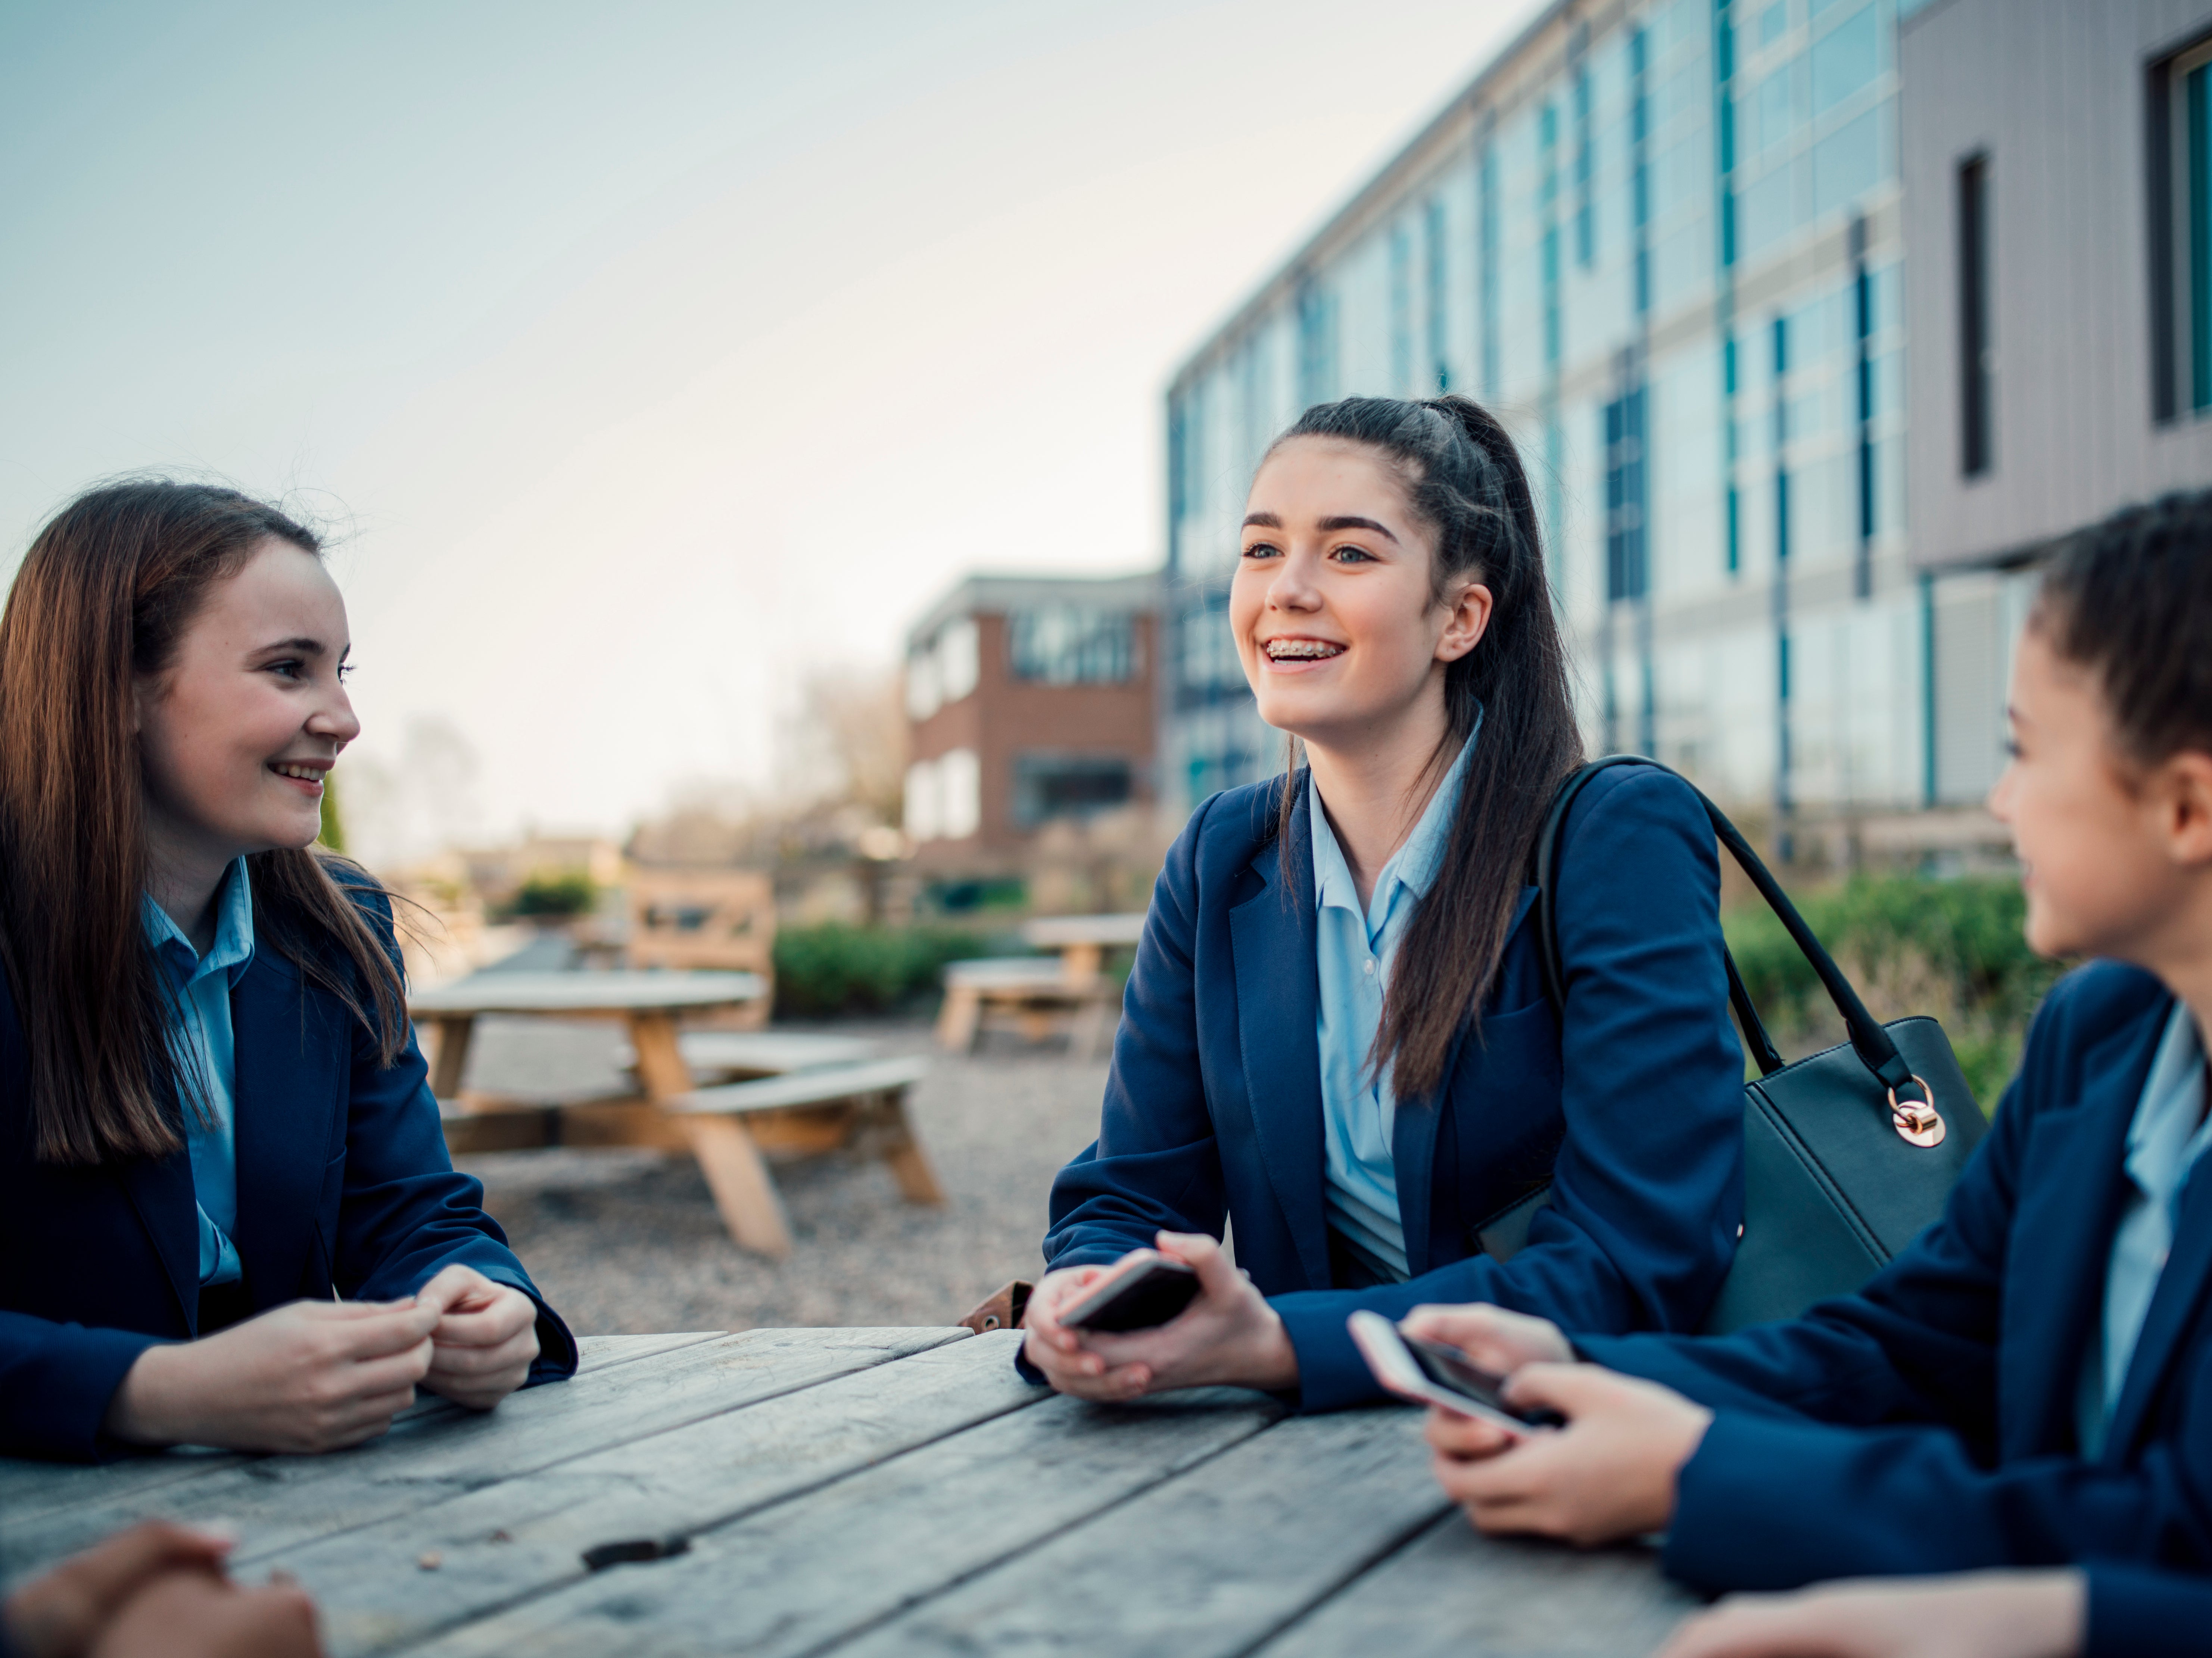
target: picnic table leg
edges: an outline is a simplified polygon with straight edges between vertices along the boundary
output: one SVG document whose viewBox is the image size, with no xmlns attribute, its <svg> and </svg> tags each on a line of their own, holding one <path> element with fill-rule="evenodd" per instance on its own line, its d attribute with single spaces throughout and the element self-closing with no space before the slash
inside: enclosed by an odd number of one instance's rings
<svg viewBox="0 0 2212 1658">
<path fill-rule="evenodd" d="M 431 1016 L 429 1023 L 435 1037 L 430 1078 L 432 1092 L 437 1099 L 451 1101 L 459 1098 L 464 1070 L 473 1035 L 474 1014 Z"/>
<path fill-rule="evenodd" d="M 906 1111 L 906 1091 L 902 1089 L 886 1096 L 877 1145 L 907 1202 L 918 1205 L 942 1206 L 946 1198 L 917 1136 L 914 1133 Z"/>
<path fill-rule="evenodd" d="M 711 1190 L 726 1229 L 739 1247 L 779 1260 L 791 1253 L 790 1233 L 783 1206 L 758 1148 L 742 1125 L 731 1117 L 688 1115 L 681 1120 L 685 1136 Z M 675 1017 L 664 1011 L 632 1013 L 628 1019 L 640 1083 L 655 1103 L 690 1091 L 694 1082 L 680 1052 Z"/>
<path fill-rule="evenodd" d="M 981 993 L 971 988 L 957 985 L 947 988 L 939 1023 L 939 1045 L 946 1051 L 959 1053 L 970 1052 L 978 1029 L 981 1010 Z"/>
<path fill-rule="evenodd" d="M 1071 1030 L 1070 1052 L 1073 1056 L 1091 1060 L 1110 1050 L 1113 1033 L 1118 1020 L 1119 1003 L 1099 990 L 1089 996 L 1077 1013 Z"/>
<path fill-rule="evenodd" d="M 726 1229 L 739 1247 L 779 1260 L 790 1255 L 792 1245 L 786 1212 L 757 1147 L 741 1124 L 727 1116 L 701 1116 L 684 1121 L 695 1156 L 708 1181 Z"/>
</svg>

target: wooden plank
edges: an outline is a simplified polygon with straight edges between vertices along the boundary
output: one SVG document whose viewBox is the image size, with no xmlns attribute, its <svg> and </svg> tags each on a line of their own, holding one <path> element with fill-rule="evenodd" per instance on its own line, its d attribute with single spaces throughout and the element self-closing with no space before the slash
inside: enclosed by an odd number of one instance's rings
<svg viewBox="0 0 2212 1658">
<path fill-rule="evenodd" d="M 691 1090 L 665 1102 L 665 1108 L 676 1113 L 743 1113 L 752 1110 L 818 1104 L 903 1088 L 921 1080 L 929 1072 L 929 1061 L 923 1056 L 911 1055 L 847 1065 L 826 1066 L 759 1079 Z"/>
<path fill-rule="evenodd" d="M 9 1525 L 62 1509 L 110 1503 L 239 1467 L 255 1459 L 239 1454 L 190 1447 L 99 1465 L 63 1464 L 0 1458 L 0 1513 Z M 598 1371 L 679 1348 L 724 1339 L 725 1332 L 579 1337 L 580 1371 Z M 396 1432 L 419 1422 L 453 1413 L 459 1408 L 434 1396 L 425 1395 L 395 1423 Z"/>
<path fill-rule="evenodd" d="M 272 1565 L 294 1573 L 318 1599 L 325 1641 L 335 1655 L 376 1652 L 420 1640 L 586 1577 L 584 1552 L 615 1540 L 691 1537 L 988 1419 L 1039 1404 L 1054 1396 L 1018 1379 L 1011 1359 L 1020 1336 L 1011 1332 L 963 1341 L 562 1464 L 307 1546 L 270 1552 L 247 1538 L 237 1558 L 251 1576 Z M 439 1569 L 427 1573 L 419 1565 L 426 1550 L 437 1553 Z"/>
<path fill-rule="evenodd" d="M 823 1649 L 959 1581 L 1247 1440 L 1279 1416 L 1281 1406 L 1261 1395 L 1223 1390 L 1103 1409 L 1060 1396 L 935 1442 L 698 1538 L 686 1555 L 644 1565 L 623 1566 L 409 1650 L 442 1658 L 524 1652 L 533 1655 L 746 1653 L 749 1658 L 787 1658 Z M 1050 1608 L 1063 1586 L 1019 1570 L 1024 1595 Z M 1140 1581 L 1098 1585 L 1100 1600 L 1119 1601 L 1151 1592 Z"/>
<path fill-rule="evenodd" d="M 614 1016 L 644 1011 L 667 1011 L 747 1003 L 766 995 L 766 981 L 752 973 L 698 971 L 642 972 L 617 970 L 565 972 L 480 972 L 456 982 L 413 993 L 410 1008 L 417 1018 L 441 1014 L 511 1013 Z"/>
<path fill-rule="evenodd" d="M 95 1502 L 75 1503 L 32 1521 L 10 1510 L 0 1522 L 0 1554 L 13 1572 L 72 1552 L 143 1517 L 227 1522 L 266 1548 L 326 1536 L 635 1439 L 965 1338 L 962 1328 L 759 1330 L 678 1349 L 511 1396 L 491 1413 L 456 1412 L 434 1423 L 396 1424 L 392 1433 L 345 1453 L 258 1458 L 185 1482 Z"/>
<path fill-rule="evenodd" d="M 1454 1512 L 1259 1650 L 1261 1658 L 1334 1658 L 1347 1652 L 1388 1652 L 1395 1658 L 1611 1658 L 1652 1651 L 1699 1601 L 1662 1578 L 1649 1549 L 1628 1548 L 1583 1552 L 1534 1540 L 1485 1539 L 1457 1512 Z"/>
<path fill-rule="evenodd" d="M 1088 1653 L 1189 1658 L 1240 1654 L 1285 1626 L 1432 1523 L 1449 1503 L 1430 1476 L 1419 1415 L 1407 1409 L 1383 1409 L 1294 1418 L 1030 1550 L 836 1649 L 841 1656 L 956 1653 L 968 1658 Z"/>
</svg>

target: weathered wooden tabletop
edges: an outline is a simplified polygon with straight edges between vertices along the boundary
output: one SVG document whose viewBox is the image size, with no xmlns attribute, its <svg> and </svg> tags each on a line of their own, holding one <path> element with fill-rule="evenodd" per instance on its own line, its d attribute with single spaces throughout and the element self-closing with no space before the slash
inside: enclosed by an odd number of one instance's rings
<svg viewBox="0 0 2212 1658">
<path fill-rule="evenodd" d="M 1024 1385 L 1011 1367 L 1015 1334 L 896 1327 L 587 1339 L 576 1379 L 517 1395 L 485 1417 L 430 1400 L 361 1449 L 315 1459 L 180 1453 L 84 1469 L 0 1460 L 0 1580 L 9 1582 L 143 1515 L 228 1524 L 240 1534 L 234 1570 L 250 1582 L 281 1568 L 315 1594 L 333 1654 L 984 1654 L 1337 1655 L 1643 1655 L 1689 1607 L 1641 1552 L 1591 1553 L 1480 1539 L 1446 1503 L 1428 1474 L 1415 1411 L 1389 1409 L 1292 1418 L 1264 1396 L 1224 1391 L 1170 1396 L 1132 1407 L 1093 1407 Z M 586 1552 L 636 1540 L 689 1546 L 663 1558 L 589 1569 Z"/>
</svg>

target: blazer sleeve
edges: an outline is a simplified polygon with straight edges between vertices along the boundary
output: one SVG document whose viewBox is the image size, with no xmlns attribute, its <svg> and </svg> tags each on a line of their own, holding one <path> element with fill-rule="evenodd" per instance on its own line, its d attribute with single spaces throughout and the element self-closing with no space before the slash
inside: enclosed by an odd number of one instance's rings
<svg viewBox="0 0 2212 1658">
<path fill-rule="evenodd" d="M 133 1332 L 58 1322 L 25 1314 L 0 1310 L 0 1455 L 92 1462 L 115 1455 L 123 1448 L 104 1434 L 105 1418 L 114 1394 L 141 1353 L 163 1339 Z"/>
<path fill-rule="evenodd" d="M 1345 1321 L 1355 1308 L 1399 1317 L 1423 1303 L 1486 1302 L 1547 1318 L 1571 1330 L 1687 1330 L 1701 1321 L 1732 1260 L 1742 1214 L 1742 1054 L 1728 1013 L 1716 843 L 1702 805 L 1677 778 L 1635 769 L 1600 778 L 1578 804 L 1562 850 L 1556 898 L 1566 993 L 1561 1036 L 1561 1106 L 1565 1124 L 1548 1206 L 1535 1214 L 1526 1246 L 1505 1262 L 1478 1254 L 1395 1285 L 1359 1291 L 1297 1292 L 1272 1298 L 1298 1354 L 1303 1408 L 1333 1408 L 1376 1400 L 1381 1393 L 1350 1339 Z"/>
<path fill-rule="evenodd" d="M 1125 995 L 1102 1111 L 1099 1138 L 1060 1171 L 1051 1187 L 1044 1254 L 1050 1268 L 1109 1263 L 1135 1248 L 1152 1246 L 1159 1230 L 1222 1235 L 1228 1206 L 1220 1154 L 1206 1097 L 1200 1053 L 1193 958 L 1199 902 L 1196 852 L 1211 802 L 1196 812 L 1171 849 L 1158 881 Z"/>
<path fill-rule="evenodd" d="M 574 1338 L 510 1250 L 501 1228 L 483 1210 L 481 1182 L 453 1169 L 424 1059 L 411 1032 L 397 1063 L 381 1067 L 373 1032 L 354 1020 L 345 1163 L 331 1275 L 349 1296 L 362 1299 L 396 1299 L 412 1295 L 447 1265 L 462 1264 L 526 1294 L 537 1304 L 539 1355 L 530 1370 L 527 1385 L 564 1379 L 577 1369 Z M 388 906 L 378 894 L 373 913 L 387 939 L 392 935 Z"/>
<path fill-rule="evenodd" d="M 2206 1631 L 2212 1626 L 2212 1583 L 2169 1572 L 2119 1566 L 2092 1565 L 2087 1572 L 2087 1625 L 2082 1658 L 2191 1658 L 2205 1651 Z"/>
</svg>

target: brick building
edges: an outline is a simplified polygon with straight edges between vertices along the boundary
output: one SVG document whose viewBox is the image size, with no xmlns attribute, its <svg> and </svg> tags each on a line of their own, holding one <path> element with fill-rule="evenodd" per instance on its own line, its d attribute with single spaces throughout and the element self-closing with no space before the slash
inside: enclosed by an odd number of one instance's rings
<svg viewBox="0 0 2212 1658">
<path fill-rule="evenodd" d="M 1052 821 L 1087 817 L 1154 800 L 1156 577 L 973 576 L 959 583 L 910 630 L 904 676 L 911 757 L 905 786 L 905 825 L 922 865 L 947 871 L 1004 866 Z"/>
</svg>

